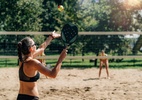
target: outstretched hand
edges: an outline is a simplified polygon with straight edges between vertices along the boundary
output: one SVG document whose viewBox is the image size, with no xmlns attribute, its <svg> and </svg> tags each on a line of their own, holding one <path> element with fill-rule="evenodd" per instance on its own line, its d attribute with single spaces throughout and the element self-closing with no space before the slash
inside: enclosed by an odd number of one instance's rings
<svg viewBox="0 0 142 100">
<path fill-rule="evenodd" d="M 54 31 L 51 33 L 51 36 L 54 38 L 60 38 L 58 37 L 62 36 Z"/>
</svg>

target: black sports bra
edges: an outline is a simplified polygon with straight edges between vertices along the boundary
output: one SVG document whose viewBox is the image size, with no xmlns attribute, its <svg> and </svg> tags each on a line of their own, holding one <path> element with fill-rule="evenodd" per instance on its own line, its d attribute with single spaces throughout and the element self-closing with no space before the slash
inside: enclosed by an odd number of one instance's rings
<svg viewBox="0 0 142 100">
<path fill-rule="evenodd" d="M 23 70 L 23 67 L 24 63 L 22 63 L 21 67 L 19 69 L 19 77 L 20 81 L 29 82 L 36 82 L 40 77 L 40 75 L 38 71 L 37 73 L 34 77 L 30 77 L 26 76 Z"/>
</svg>

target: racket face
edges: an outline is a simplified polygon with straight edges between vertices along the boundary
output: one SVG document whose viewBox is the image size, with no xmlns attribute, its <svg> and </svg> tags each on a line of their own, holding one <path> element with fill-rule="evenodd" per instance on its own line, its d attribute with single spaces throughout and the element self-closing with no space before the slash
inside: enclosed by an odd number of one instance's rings
<svg viewBox="0 0 142 100">
<path fill-rule="evenodd" d="M 70 45 L 74 42 L 75 42 L 76 38 L 77 40 L 78 34 L 78 28 L 73 24 L 65 24 L 61 32 L 61 37 L 64 43 L 67 43 L 65 44 Z"/>
</svg>

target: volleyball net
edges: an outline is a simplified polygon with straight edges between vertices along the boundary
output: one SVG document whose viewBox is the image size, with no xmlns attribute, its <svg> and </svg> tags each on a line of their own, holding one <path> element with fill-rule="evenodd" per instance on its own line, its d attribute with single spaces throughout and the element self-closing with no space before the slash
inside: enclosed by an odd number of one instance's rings
<svg viewBox="0 0 142 100">
<path fill-rule="evenodd" d="M 137 59 L 140 60 L 142 55 L 141 51 L 142 41 L 142 37 L 141 39 L 142 32 L 79 32 L 79 36 L 77 41 L 77 45 L 75 42 L 73 45 L 74 46 L 70 48 L 70 51 L 66 58 L 66 60 L 82 60 L 95 61 L 96 59 L 105 58 L 109 59 L 111 61 L 120 61 L 123 59 L 128 59 L 133 60 L 133 63 L 135 63 Z M 10 60 L 8 59 L 13 59 L 17 60 L 18 59 L 17 54 L 17 43 L 23 38 L 27 36 L 29 36 L 33 38 L 35 38 L 35 42 L 38 41 L 40 41 L 40 36 L 43 38 L 41 38 L 44 42 L 45 37 L 46 37 L 52 32 L 0 32 L 0 55 L 1 63 L 5 62 L 3 63 L 7 64 Z M 47 47 L 47 49 L 45 52 L 46 55 L 44 56 L 40 56 L 36 59 L 44 59 L 48 60 L 57 59 L 59 56 L 59 52 L 63 49 L 62 46 L 63 45 L 59 38 L 57 40 L 53 42 L 53 45 L 51 42 L 51 46 Z M 107 52 L 108 56 L 103 57 L 99 56 L 98 55 L 101 49 L 105 49 Z M 58 45 L 56 41 L 60 41 L 59 45 Z M 40 43 L 41 42 L 37 43 L 40 44 Z M 55 52 L 56 54 L 56 55 L 54 54 Z M 61 32 L 56 32 L 59 33 Z M 74 45 L 76 44 L 77 46 Z M 135 58 L 135 62 L 134 60 Z"/>
</svg>

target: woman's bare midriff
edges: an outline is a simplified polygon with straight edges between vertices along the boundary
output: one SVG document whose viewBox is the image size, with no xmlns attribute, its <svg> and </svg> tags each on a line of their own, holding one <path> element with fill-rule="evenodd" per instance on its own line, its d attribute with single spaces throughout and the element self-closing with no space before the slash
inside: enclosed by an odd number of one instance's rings
<svg viewBox="0 0 142 100">
<path fill-rule="evenodd" d="M 28 95 L 35 96 L 39 97 L 39 95 L 37 87 L 37 82 L 26 82 L 20 81 L 20 87 L 19 94 L 24 94 Z"/>
</svg>

